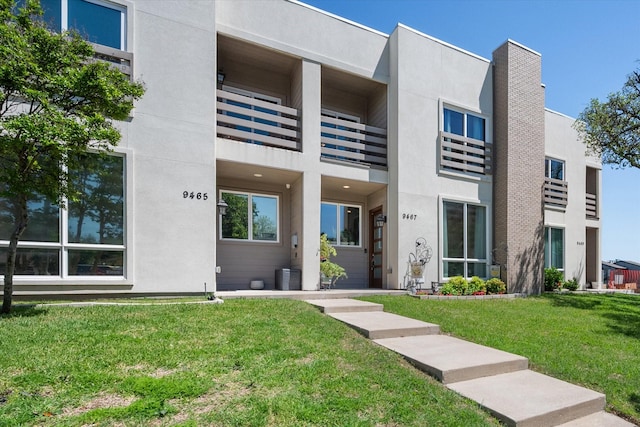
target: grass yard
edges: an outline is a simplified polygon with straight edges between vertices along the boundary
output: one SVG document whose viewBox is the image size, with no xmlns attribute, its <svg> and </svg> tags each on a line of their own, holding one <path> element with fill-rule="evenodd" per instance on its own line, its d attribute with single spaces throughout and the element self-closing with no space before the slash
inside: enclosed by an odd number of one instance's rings
<svg viewBox="0 0 640 427">
<path fill-rule="evenodd" d="M 386 311 L 438 324 L 444 332 L 478 343 L 528 357 L 532 369 L 606 394 L 608 410 L 640 425 L 640 296 L 630 295 L 604 295 L 569 293 L 559 293 L 521 299 L 475 301 L 471 300 L 420 300 L 409 297 L 371 297 L 362 299 L 384 304 Z"/>
<path fill-rule="evenodd" d="M 16 308 L 12 315 L 0 317 L 0 426 L 148 426 L 461 426 L 499 425 L 496 421 L 472 403 L 447 390 L 434 380 L 411 367 L 397 355 L 377 346 L 344 325 L 323 315 L 302 301 L 279 300 L 228 300 L 222 305 L 182 304 L 176 305 Z M 411 308 L 415 302 L 409 299 L 397 298 Z"/>
</svg>

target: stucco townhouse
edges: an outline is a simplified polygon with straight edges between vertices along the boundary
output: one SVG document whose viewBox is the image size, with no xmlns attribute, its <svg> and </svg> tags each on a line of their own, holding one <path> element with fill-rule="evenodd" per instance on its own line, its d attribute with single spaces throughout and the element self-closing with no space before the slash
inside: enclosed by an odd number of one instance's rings
<svg viewBox="0 0 640 427">
<path fill-rule="evenodd" d="M 39 198 L 31 201 L 32 222 L 19 246 L 15 294 L 187 294 L 207 291 L 249 289 L 251 281 L 262 281 L 268 290 L 286 285 L 291 289 L 316 290 L 319 286 L 319 236 L 325 232 L 338 251 L 335 259 L 349 274 L 337 287 L 403 289 L 408 259 L 419 238 L 429 246 L 431 257 L 423 277 L 426 285 L 458 275 L 487 277 L 498 273 L 512 292 L 539 293 L 543 288 L 543 268 L 554 265 L 583 286 L 601 287 L 600 248 L 601 161 L 587 154 L 572 125 L 574 119 L 545 108 L 545 90 L 541 74 L 541 54 L 509 39 L 495 49 L 491 58 L 482 57 L 400 24 L 388 35 L 293 0 L 252 1 L 42 0 L 46 17 L 55 29 L 75 28 L 96 44 L 99 55 L 146 85 L 146 93 L 128 120 L 118 124 L 123 138 L 113 154 L 86 178 L 87 204 L 61 209 Z M 0 211 L 0 266 L 3 272 L 12 213 L 6 200 Z"/>
</svg>

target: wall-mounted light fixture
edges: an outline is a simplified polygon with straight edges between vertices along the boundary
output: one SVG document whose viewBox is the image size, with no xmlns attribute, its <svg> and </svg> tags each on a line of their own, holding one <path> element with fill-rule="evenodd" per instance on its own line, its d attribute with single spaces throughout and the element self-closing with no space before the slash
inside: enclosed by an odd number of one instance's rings
<svg viewBox="0 0 640 427">
<path fill-rule="evenodd" d="M 386 222 L 387 222 L 387 218 L 386 216 L 382 214 L 378 214 L 375 219 L 375 223 L 377 227 L 383 227 Z"/>
<path fill-rule="evenodd" d="M 228 205 L 224 200 L 225 199 L 219 199 L 218 203 L 217 204 L 218 211 L 220 216 L 225 216 L 227 211 Z"/>
<path fill-rule="evenodd" d="M 217 76 L 217 81 L 219 85 L 222 85 L 225 79 L 226 75 L 222 71 L 218 71 Z"/>
</svg>

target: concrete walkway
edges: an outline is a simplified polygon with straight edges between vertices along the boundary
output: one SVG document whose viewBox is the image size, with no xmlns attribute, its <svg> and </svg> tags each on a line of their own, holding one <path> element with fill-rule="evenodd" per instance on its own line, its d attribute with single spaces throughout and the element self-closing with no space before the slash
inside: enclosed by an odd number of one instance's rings
<svg viewBox="0 0 640 427">
<path fill-rule="evenodd" d="M 317 307 L 326 314 L 349 325 L 376 343 L 402 355 L 418 368 L 439 380 L 452 390 L 476 402 L 505 424 L 511 426 L 629 427 L 634 425 L 604 411 L 606 395 L 528 370 L 527 358 L 440 334 L 440 326 L 384 312 L 383 305 L 348 299 L 314 299 L 305 301 Z"/>
</svg>

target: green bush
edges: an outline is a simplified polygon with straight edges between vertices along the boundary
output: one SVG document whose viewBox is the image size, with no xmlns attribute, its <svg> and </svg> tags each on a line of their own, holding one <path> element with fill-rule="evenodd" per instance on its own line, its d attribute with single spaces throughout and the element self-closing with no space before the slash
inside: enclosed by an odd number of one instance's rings
<svg viewBox="0 0 640 427">
<path fill-rule="evenodd" d="M 560 289 L 562 287 L 563 279 L 563 273 L 554 267 L 544 269 L 545 277 L 544 281 L 545 291 L 552 291 Z"/>
<path fill-rule="evenodd" d="M 469 288 L 469 284 L 466 279 L 461 276 L 456 276 L 451 278 L 450 278 L 448 283 L 452 286 L 455 291 L 455 295 L 467 295 Z"/>
<path fill-rule="evenodd" d="M 439 292 L 440 294 L 445 295 L 460 295 L 457 290 L 453 285 L 451 282 L 447 282 L 441 286 Z"/>
<path fill-rule="evenodd" d="M 484 280 L 477 276 L 473 276 L 470 280 L 468 286 L 468 294 L 473 295 L 482 295 L 486 294 L 487 289 L 486 284 Z"/>
<path fill-rule="evenodd" d="M 571 279 L 565 282 L 564 281 L 563 288 L 568 290 L 570 291 L 574 291 L 577 290 L 579 286 L 578 281 L 575 277 Z"/>
<path fill-rule="evenodd" d="M 506 293 L 506 286 L 504 282 L 500 279 L 498 278 L 493 278 L 486 281 L 486 289 L 488 294 L 502 294 Z"/>
</svg>

